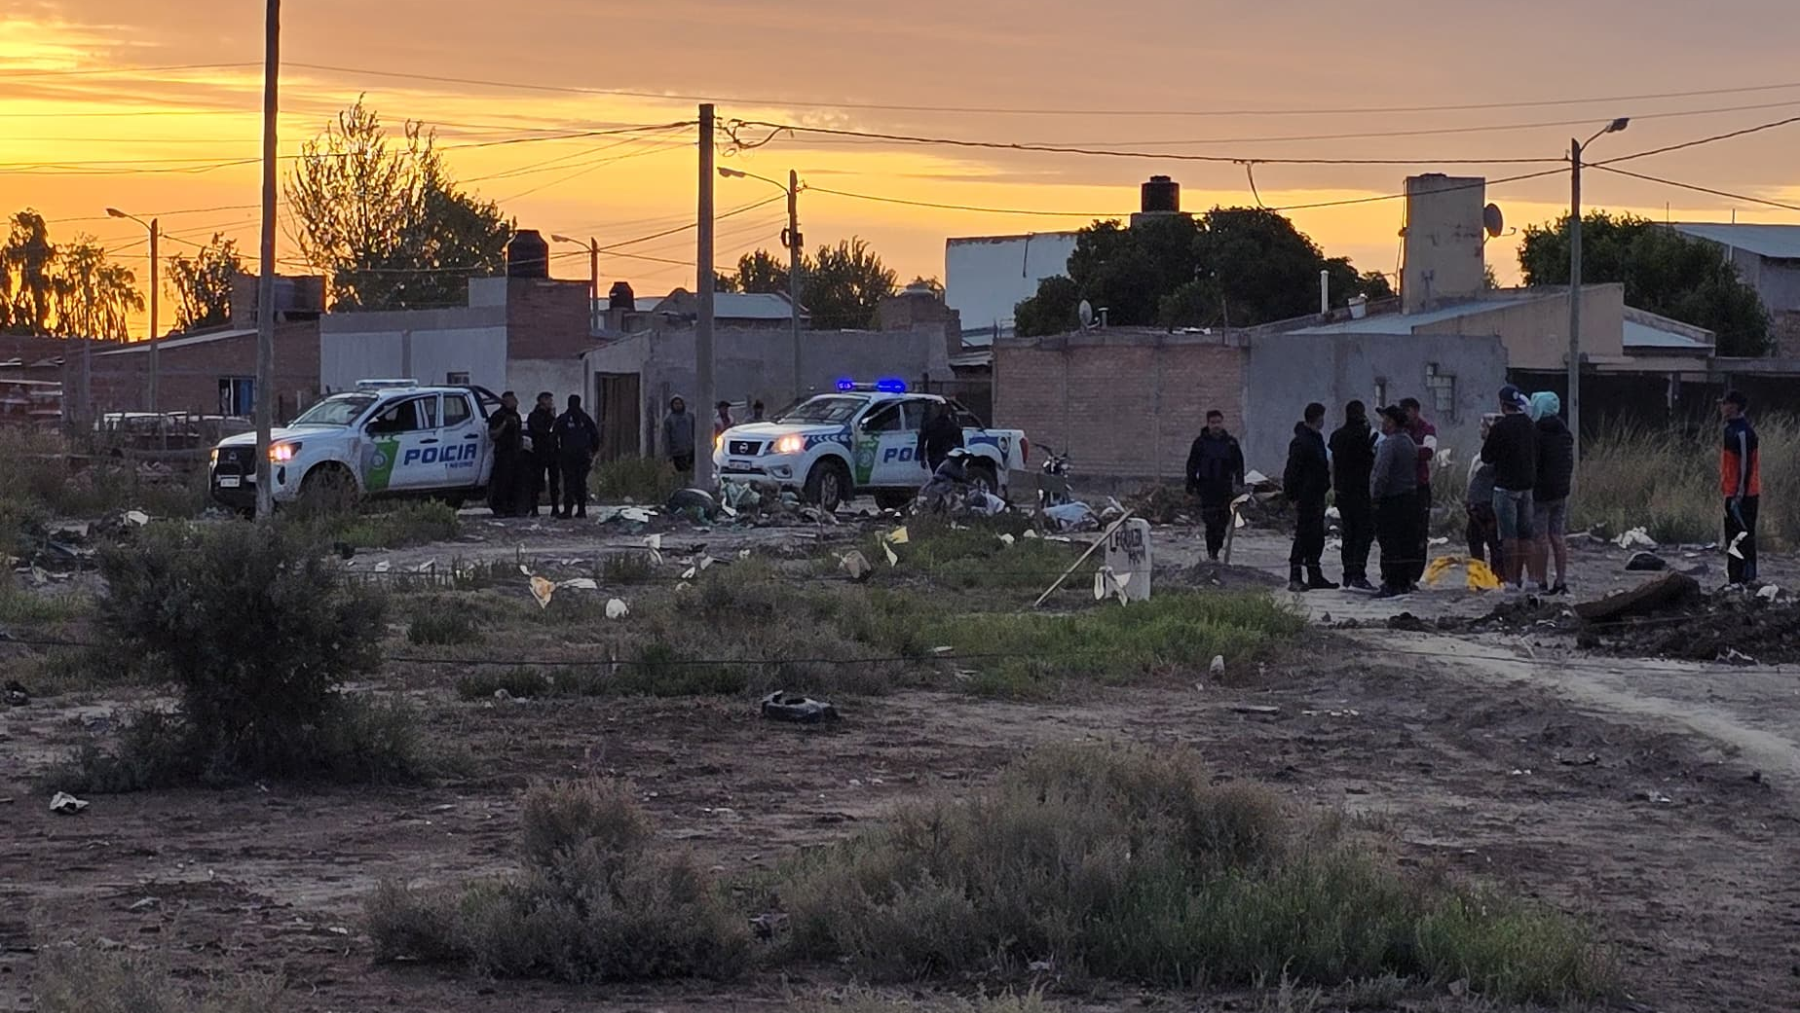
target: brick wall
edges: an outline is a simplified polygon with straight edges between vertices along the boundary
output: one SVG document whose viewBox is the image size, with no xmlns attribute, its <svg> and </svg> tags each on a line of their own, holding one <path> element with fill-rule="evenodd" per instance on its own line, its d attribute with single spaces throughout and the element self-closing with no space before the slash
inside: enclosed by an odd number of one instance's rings
<svg viewBox="0 0 1800 1013">
<path fill-rule="evenodd" d="M 508 359 L 573 359 L 594 346 L 592 335 L 588 283 L 526 279 L 507 279 L 507 297 Z"/>
<path fill-rule="evenodd" d="M 1004 339 L 995 345 L 995 425 L 1022 429 L 1034 445 L 1047 445 L 1069 455 L 1076 474 L 1180 480 L 1190 445 L 1204 425 L 1205 412 L 1217 407 L 1235 432 L 1242 427 L 1243 371 L 1247 352 L 1239 338 L 1120 330 L 1040 339 Z"/>
<path fill-rule="evenodd" d="M 228 377 L 254 378 L 256 371 L 256 334 L 231 330 L 215 340 L 182 344 L 183 338 L 168 338 L 159 350 L 159 409 L 214 414 L 219 412 L 219 380 Z M 317 399 L 319 387 L 319 332 L 316 320 L 277 326 L 273 378 L 277 420 L 289 419 Z M 95 412 L 148 410 L 149 349 L 134 346 L 116 354 L 95 353 L 91 360 L 91 390 Z M 72 382 L 78 385 L 82 364 L 78 356 L 71 356 L 68 371 Z"/>
</svg>

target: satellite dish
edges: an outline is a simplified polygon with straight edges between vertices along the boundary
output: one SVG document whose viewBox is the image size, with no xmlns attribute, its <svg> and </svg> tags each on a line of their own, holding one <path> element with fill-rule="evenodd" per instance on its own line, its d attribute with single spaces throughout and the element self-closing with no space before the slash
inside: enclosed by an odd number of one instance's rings
<svg viewBox="0 0 1800 1013">
<path fill-rule="evenodd" d="M 1089 300 L 1083 299 L 1078 306 L 1078 317 L 1083 330 L 1091 329 L 1094 322 L 1094 312 Z"/>
<path fill-rule="evenodd" d="M 1484 207 L 1483 216 L 1484 227 L 1489 237 L 1499 237 L 1504 229 L 1504 220 L 1502 212 L 1498 205 L 1494 203 L 1489 203 Z"/>
</svg>

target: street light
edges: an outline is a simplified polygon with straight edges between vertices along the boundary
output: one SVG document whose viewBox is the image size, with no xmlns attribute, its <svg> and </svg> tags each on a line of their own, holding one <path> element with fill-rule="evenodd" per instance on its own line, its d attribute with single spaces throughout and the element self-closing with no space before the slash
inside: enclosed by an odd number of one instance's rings
<svg viewBox="0 0 1800 1013">
<path fill-rule="evenodd" d="M 717 170 L 722 177 L 753 179 L 767 183 L 783 190 L 787 198 L 788 226 L 783 235 L 783 241 L 790 253 L 790 319 L 792 335 L 792 371 L 793 403 L 798 403 L 804 394 L 801 359 L 800 316 L 800 256 L 804 243 L 797 223 L 797 197 L 800 187 L 796 171 L 790 170 L 788 182 L 785 186 L 776 180 L 741 170 L 722 166 Z"/>
<path fill-rule="evenodd" d="M 593 332 L 599 332 L 601 315 L 598 302 L 599 294 L 598 246 L 597 239 L 591 238 L 584 244 L 581 240 L 553 233 L 552 241 L 587 247 L 590 257 L 590 325 Z"/>
<path fill-rule="evenodd" d="M 149 301 L 149 318 L 147 338 L 149 342 L 149 364 L 148 409 L 152 414 L 158 411 L 159 364 L 157 341 L 158 315 L 159 219 L 154 218 L 148 223 L 115 207 L 107 207 L 105 212 L 112 218 L 127 219 L 145 227 L 149 235 L 150 286 Z"/>
<path fill-rule="evenodd" d="M 1569 306 L 1569 346 L 1567 367 L 1568 421 L 1573 437 L 1573 459 L 1578 466 L 1580 458 L 1580 325 L 1582 270 L 1581 172 L 1584 149 L 1602 135 L 1624 131 L 1629 125 L 1629 117 L 1620 117 L 1611 121 L 1582 143 L 1571 138 L 1571 148 L 1570 265 Z"/>
</svg>

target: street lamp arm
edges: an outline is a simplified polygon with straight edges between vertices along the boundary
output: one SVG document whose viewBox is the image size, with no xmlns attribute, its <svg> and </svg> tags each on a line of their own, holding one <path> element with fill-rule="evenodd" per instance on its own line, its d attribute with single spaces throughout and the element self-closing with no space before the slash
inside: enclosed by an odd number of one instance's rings
<svg viewBox="0 0 1800 1013">
<path fill-rule="evenodd" d="M 728 178 L 741 178 L 758 180 L 776 187 L 786 193 L 790 189 L 787 185 L 765 176 L 729 167 L 722 166 L 717 169 L 721 177 Z"/>
</svg>

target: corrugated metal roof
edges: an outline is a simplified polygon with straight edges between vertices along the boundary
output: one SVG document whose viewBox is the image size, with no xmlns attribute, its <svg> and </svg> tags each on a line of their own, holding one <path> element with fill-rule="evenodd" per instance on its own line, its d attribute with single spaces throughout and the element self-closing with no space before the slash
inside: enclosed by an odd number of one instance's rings
<svg viewBox="0 0 1800 1013">
<path fill-rule="evenodd" d="M 1666 329 L 1647 323 L 1629 319 L 1624 322 L 1623 343 L 1624 348 L 1636 348 L 1709 353 L 1713 346 L 1709 343 L 1678 331 Z"/>
<path fill-rule="evenodd" d="M 1673 228 L 1682 234 L 1745 250 L 1763 257 L 1778 259 L 1800 259 L 1800 225 L 1707 223 L 1674 223 Z"/>
<path fill-rule="evenodd" d="M 187 336 L 176 338 L 163 338 L 156 342 L 159 351 L 209 343 L 222 340 L 252 336 L 258 333 L 255 329 L 235 329 Z M 150 346 L 149 342 L 134 342 L 119 349 L 98 353 L 99 356 L 111 356 L 148 353 Z"/>
</svg>

